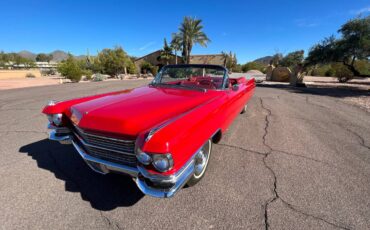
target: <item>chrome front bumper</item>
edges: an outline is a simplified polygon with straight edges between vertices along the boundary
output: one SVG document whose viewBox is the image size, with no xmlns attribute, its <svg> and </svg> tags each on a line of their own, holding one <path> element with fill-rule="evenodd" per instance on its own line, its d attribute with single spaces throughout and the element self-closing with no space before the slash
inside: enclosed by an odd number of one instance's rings
<svg viewBox="0 0 370 230">
<path fill-rule="evenodd" d="M 72 144 L 80 155 L 91 169 L 98 173 L 105 174 L 112 172 L 116 172 L 130 175 L 134 180 L 139 188 L 144 194 L 159 198 L 168 198 L 174 196 L 186 183 L 194 173 L 195 163 L 193 157 L 188 161 L 183 168 L 173 175 L 165 176 L 158 174 L 150 174 L 147 170 L 140 166 L 135 167 L 131 167 L 104 160 L 88 155 L 79 145 L 74 139 L 72 135 L 64 132 L 58 132 L 58 128 L 50 125 L 47 127 L 52 130 L 49 131 L 49 139 L 51 140 L 58 141 L 63 144 Z M 160 186 L 157 187 L 151 186 L 160 184 L 166 184 L 165 188 Z M 149 183 L 153 185 L 148 185 Z"/>
</svg>

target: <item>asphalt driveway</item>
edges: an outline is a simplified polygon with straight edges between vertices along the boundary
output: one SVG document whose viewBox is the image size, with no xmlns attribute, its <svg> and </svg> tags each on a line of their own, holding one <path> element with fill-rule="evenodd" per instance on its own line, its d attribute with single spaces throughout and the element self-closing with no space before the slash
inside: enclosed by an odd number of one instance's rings
<svg viewBox="0 0 370 230">
<path fill-rule="evenodd" d="M 41 113 L 41 109 L 49 99 L 62 100 L 143 85 L 147 82 L 135 80 L 92 83 L 70 84 L 0 91 L 0 229 L 7 229 L 225 229 L 370 229 L 370 117 L 368 113 L 352 105 L 345 104 L 340 100 L 341 94 L 329 94 L 323 89 L 299 89 L 258 87 L 246 113 L 237 118 L 219 144 L 214 145 L 211 161 L 206 175 L 202 181 L 194 187 L 182 189 L 173 199 L 157 199 L 142 195 L 130 178 L 118 175 L 102 176 L 91 171 L 80 158 L 73 148 L 46 140 L 46 119 Z"/>
</svg>

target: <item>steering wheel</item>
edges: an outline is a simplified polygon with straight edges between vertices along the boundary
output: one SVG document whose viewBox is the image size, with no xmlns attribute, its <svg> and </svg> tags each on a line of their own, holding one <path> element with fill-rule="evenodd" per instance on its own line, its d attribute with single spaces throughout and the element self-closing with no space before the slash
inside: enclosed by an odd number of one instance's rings
<svg viewBox="0 0 370 230">
<path fill-rule="evenodd" d="M 212 80 L 207 80 L 203 79 L 205 80 L 200 80 L 199 83 L 201 85 L 208 86 L 210 88 L 215 89 L 216 88 Z"/>
</svg>

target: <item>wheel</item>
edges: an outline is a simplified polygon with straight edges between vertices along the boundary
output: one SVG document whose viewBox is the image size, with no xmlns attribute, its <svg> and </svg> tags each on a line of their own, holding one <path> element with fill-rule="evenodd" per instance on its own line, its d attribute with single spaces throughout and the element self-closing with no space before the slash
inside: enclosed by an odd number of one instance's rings
<svg viewBox="0 0 370 230">
<path fill-rule="evenodd" d="M 247 104 L 245 104 L 241 112 L 241 114 L 244 114 L 246 112 L 247 108 Z"/>
<path fill-rule="evenodd" d="M 195 158 L 195 168 L 194 173 L 187 183 L 187 184 L 189 187 L 194 185 L 198 183 L 202 178 L 204 175 L 208 165 L 212 147 L 212 143 L 210 138 L 202 147 L 196 155 Z"/>
</svg>

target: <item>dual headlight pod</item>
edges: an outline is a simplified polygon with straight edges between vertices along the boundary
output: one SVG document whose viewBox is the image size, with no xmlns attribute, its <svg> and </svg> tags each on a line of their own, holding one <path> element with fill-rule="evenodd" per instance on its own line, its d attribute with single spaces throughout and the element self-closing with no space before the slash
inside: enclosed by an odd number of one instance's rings
<svg viewBox="0 0 370 230">
<path fill-rule="evenodd" d="M 63 114 L 59 114 L 61 113 L 57 114 L 51 114 L 47 115 L 49 122 L 55 124 L 57 126 L 61 125 L 62 123 Z"/>
<path fill-rule="evenodd" d="M 136 154 L 138 161 L 144 165 L 148 165 L 151 164 L 160 172 L 165 172 L 173 168 L 173 161 L 172 156 L 170 153 L 164 154 L 149 154 L 144 152 L 139 148 L 138 147 Z"/>
</svg>

